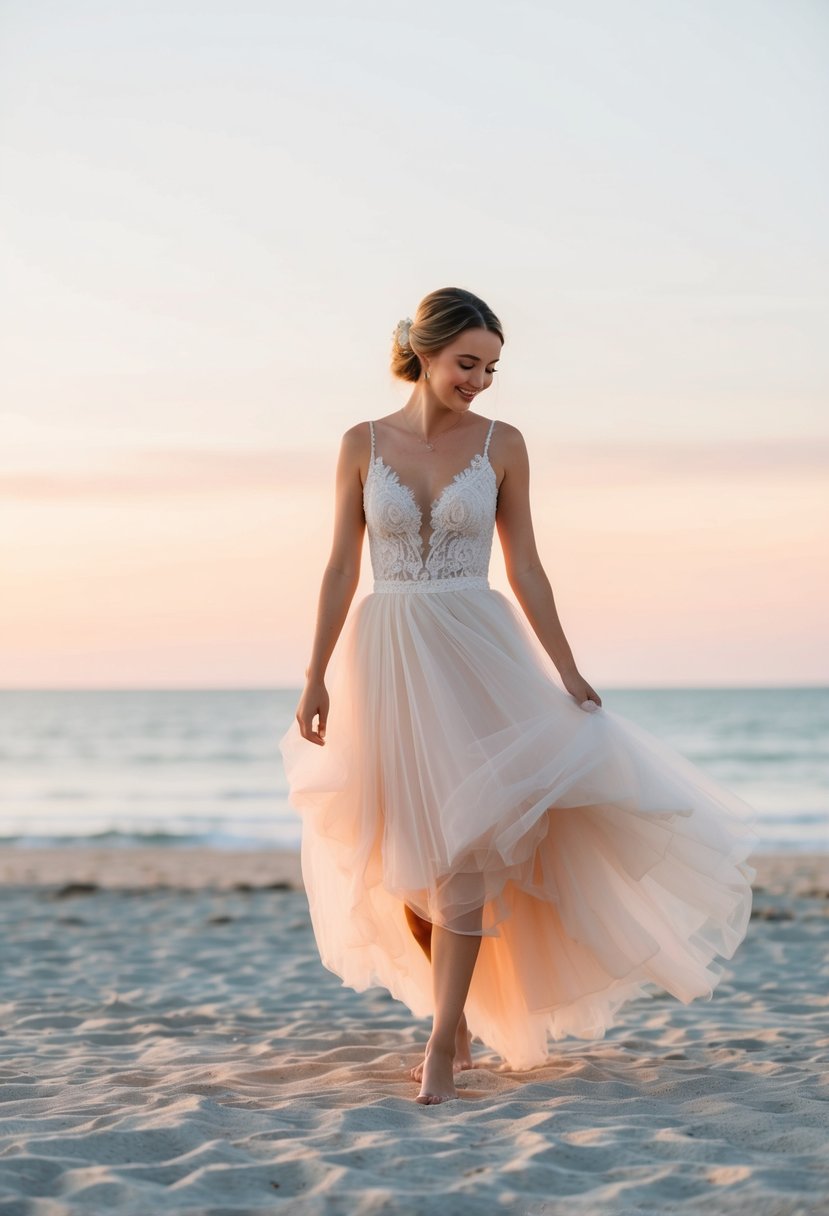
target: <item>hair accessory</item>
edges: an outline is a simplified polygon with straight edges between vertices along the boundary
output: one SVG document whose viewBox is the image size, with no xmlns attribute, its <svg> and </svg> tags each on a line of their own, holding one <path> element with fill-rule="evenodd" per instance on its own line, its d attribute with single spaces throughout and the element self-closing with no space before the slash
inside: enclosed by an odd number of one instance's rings
<svg viewBox="0 0 829 1216">
<path fill-rule="evenodd" d="M 409 338 L 409 331 L 413 323 L 411 318 L 407 317 L 398 322 L 394 332 L 395 337 L 400 347 L 405 350 L 411 349 Z"/>
</svg>

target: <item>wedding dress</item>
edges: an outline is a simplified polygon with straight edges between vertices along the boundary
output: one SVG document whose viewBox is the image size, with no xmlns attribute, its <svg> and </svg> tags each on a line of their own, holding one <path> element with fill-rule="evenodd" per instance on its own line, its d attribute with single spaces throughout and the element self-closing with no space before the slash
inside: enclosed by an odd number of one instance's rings
<svg viewBox="0 0 829 1216">
<path fill-rule="evenodd" d="M 522 612 L 487 580 L 499 489 L 488 453 L 494 419 L 482 447 L 431 504 L 429 537 L 413 492 L 378 453 L 374 423 L 363 500 L 374 581 L 373 590 L 352 607 L 326 676 L 330 703 L 324 747 L 302 738 L 296 719 L 279 741 L 292 805 L 302 817 L 301 865 L 321 963 L 357 991 L 380 985 L 419 1018 L 434 1014 L 430 964 L 407 927 L 404 904 L 434 924 L 482 938 L 465 1008 L 469 1029 L 515 1070 L 545 1062 L 551 1038 L 601 1038 L 624 1002 L 663 990 L 684 1003 L 711 996 L 725 969 L 715 957 L 731 958 L 747 932 L 755 871 L 747 861 L 756 843 L 753 808 L 652 734 L 604 705 L 588 713 L 562 687 Z"/>
</svg>

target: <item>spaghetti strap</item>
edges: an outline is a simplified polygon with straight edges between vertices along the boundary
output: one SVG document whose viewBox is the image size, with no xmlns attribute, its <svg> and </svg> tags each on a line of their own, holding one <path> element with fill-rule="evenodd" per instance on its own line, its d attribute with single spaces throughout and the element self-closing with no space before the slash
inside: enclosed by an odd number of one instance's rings
<svg viewBox="0 0 829 1216">
<path fill-rule="evenodd" d="M 483 453 L 484 456 L 487 456 L 490 439 L 495 423 L 494 418 L 491 423 L 488 431 L 484 448 Z"/>
<path fill-rule="evenodd" d="M 373 464 L 375 452 L 375 437 L 374 426 L 373 421 L 369 420 L 369 424 L 371 437 L 371 460 Z"/>
</svg>

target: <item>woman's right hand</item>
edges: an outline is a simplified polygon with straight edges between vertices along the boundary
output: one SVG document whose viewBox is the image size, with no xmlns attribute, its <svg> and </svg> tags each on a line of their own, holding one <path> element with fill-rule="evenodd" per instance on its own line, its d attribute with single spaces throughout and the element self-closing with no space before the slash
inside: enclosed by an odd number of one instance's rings
<svg viewBox="0 0 829 1216">
<path fill-rule="evenodd" d="M 321 746 L 324 746 L 326 725 L 329 709 L 329 696 L 323 680 L 307 682 L 304 689 L 295 715 L 302 737 Z M 317 731 L 313 729 L 313 719 L 317 714 L 319 719 Z"/>
</svg>

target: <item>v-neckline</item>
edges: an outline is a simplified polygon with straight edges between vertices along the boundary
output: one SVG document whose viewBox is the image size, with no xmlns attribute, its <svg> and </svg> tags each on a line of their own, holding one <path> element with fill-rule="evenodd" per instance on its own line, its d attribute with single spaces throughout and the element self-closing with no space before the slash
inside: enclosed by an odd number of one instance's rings
<svg viewBox="0 0 829 1216">
<path fill-rule="evenodd" d="M 381 454 L 377 452 L 374 431 L 374 424 L 370 424 L 372 431 L 372 451 L 367 478 L 367 483 L 375 465 L 379 465 L 401 489 L 408 498 L 418 518 L 417 532 L 421 559 L 426 564 L 432 554 L 436 530 L 434 525 L 436 512 L 444 497 L 462 478 L 483 468 L 488 467 L 496 481 L 497 494 L 497 476 L 488 455 L 489 443 L 495 421 L 491 418 L 484 442 L 483 449 L 473 454 L 465 466 L 455 474 L 432 501 L 425 512 L 421 508 L 410 485 L 403 481 L 396 469 L 387 463 Z M 428 514 L 430 530 L 428 538 L 424 538 L 422 530 L 426 513 Z"/>
<path fill-rule="evenodd" d="M 472 456 L 466 466 L 453 476 L 451 480 L 443 488 L 429 506 L 429 513 L 433 513 L 444 495 L 460 478 L 472 468 L 476 461 L 483 460 L 492 467 L 487 454 L 479 451 Z M 375 464 L 379 463 L 394 477 L 398 485 L 409 493 L 412 502 L 419 514 L 422 522 L 423 518 L 423 513 L 416 499 L 413 489 L 403 481 L 399 474 L 393 467 L 386 463 L 382 455 L 375 455 L 373 459 Z"/>
<path fill-rule="evenodd" d="M 382 456 L 372 456 L 371 469 L 375 465 L 381 465 L 408 498 L 417 514 L 417 534 L 418 546 L 424 568 L 433 552 L 435 536 L 438 531 L 435 527 L 435 514 L 444 496 L 465 475 L 478 469 L 489 466 L 495 478 L 495 470 L 486 452 L 475 452 L 475 454 L 459 472 L 448 482 L 429 506 L 429 537 L 423 535 L 423 513 L 411 487 L 404 482 L 397 471 L 385 462 Z"/>
</svg>

